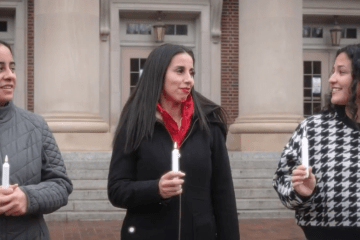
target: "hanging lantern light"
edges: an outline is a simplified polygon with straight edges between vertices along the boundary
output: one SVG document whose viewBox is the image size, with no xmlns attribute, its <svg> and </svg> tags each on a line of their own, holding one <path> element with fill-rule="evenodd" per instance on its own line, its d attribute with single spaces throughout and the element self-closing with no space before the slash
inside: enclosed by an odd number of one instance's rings
<svg viewBox="0 0 360 240">
<path fill-rule="evenodd" d="M 340 44 L 341 37 L 342 31 L 341 27 L 338 24 L 336 18 L 337 20 L 337 16 L 334 16 L 334 26 L 330 31 L 332 46 L 339 46 Z"/>
<path fill-rule="evenodd" d="M 158 22 L 153 26 L 154 30 L 154 35 L 156 43 L 157 42 L 163 42 L 164 40 L 165 33 L 166 27 L 166 25 L 162 22 L 160 21 Z"/>
<path fill-rule="evenodd" d="M 154 35 L 156 43 L 157 42 L 163 42 L 164 40 L 165 32 L 166 28 L 166 24 L 161 20 L 162 16 L 166 16 L 163 14 L 162 15 L 162 11 L 157 11 L 157 17 L 156 17 L 158 21 L 157 23 L 153 25 L 154 31 Z"/>
</svg>

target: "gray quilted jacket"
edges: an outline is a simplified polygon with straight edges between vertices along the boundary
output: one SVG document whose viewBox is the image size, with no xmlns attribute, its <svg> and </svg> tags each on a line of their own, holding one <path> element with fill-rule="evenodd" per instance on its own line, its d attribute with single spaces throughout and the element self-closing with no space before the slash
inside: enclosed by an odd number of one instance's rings
<svg viewBox="0 0 360 240">
<path fill-rule="evenodd" d="M 10 101 L 6 107 L 0 107 L 0 158 L 2 163 L 6 155 L 8 155 L 10 167 L 10 184 L 17 183 L 26 194 L 28 203 L 26 214 L 18 217 L 8 217 L 4 215 L 0 215 L 0 240 L 17 240 L 50 239 L 49 234 L 43 215 L 54 211 L 67 204 L 68 196 L 72 191 L 72 184 L 66 173 L 64 163 L 56 143 L 45 121 L 38 115 L 21 109 L 17 107 Z M 0 167 L 0 172 L 2 176 L 2 167 Z"/>
</svg>

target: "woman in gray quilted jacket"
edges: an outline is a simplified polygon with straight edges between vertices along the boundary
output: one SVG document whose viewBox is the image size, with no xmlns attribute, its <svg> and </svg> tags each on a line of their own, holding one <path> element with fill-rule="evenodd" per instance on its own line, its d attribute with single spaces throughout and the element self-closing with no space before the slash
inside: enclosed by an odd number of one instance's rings
<svg viewBox="0 0 360 240">
<path fill-rule="evenodd" d="M 26 111 L 15 106 L 12 101 L 14 90 L 16 84 L 15 65 L 10 46 L 3 42 L 0 42 L 0 159 L 3 161 L 7 154 L 10 166 L 10 186 L 6 188 L 2 186 L 0 188 L 0 240 L 22 239 L 26 240 L 39 239 L 50 239 L 49 232 L 43 217 L 43 214 L 54 212 L 61 207 L 67 204 L 68 197 L 72 190 L 72 184 L 67 175 L 65 167 L 60 153 L 56 143 L 45 121 L 39 115 Z M 0 167 L 0 173 L 2 176 L 2 167 Z"/>
</svg>

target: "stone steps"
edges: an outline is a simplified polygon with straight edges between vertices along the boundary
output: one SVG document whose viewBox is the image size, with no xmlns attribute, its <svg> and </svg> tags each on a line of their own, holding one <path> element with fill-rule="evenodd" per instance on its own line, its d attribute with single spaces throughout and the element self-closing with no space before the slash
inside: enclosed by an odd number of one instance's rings
<svg viewBox="0 0 360 240">
<path fill-rule="evenodd" d="M 69 211 L 74 212 L 84 212 L 82 211 L 91 212 L 96 212 L 105 211 L 103 212 L 112 211 L 120 211 L 120 209 L 112 206 L 112 205 L 107 199 L 105 200 L 70 200 L 67 205 L 63 207 L 58 210 L 60 212 L 65 212 Z"/>
<path fill-rule="evenodd" d="M 260 199 L 237 199 L 236 201 L 237 209 L 240 210 L 268 210 L 285 209 L 285 208 L 280 201 L 281 200 L 275 199 L 262 199 L 258 198 Z"/>
<path fill-rule="evenodd" d="M 107 191 L 106 189 L 102 189 L 84 190 L 77 189 L 73 191 L 73 193 L 69 196 L 69 200 L 85 200 L 83 199 L 90 200 L 103 200 L 107 199 Z"/>
<path fill-rule="evenodd" d="M 279 197 L 273 188 L 259 188 L 257 189 L 235 189 L 235 195 L 236 199 L 276 199 Z"/>
<path fill-rule="evenodd" d="M 252 218 L 256 219 L 263 218 L 294 218 L 295 214 L 295 212 L 291 210 L 284 209 L 280 210 L 279 209 L 275 210 L 238 210 L 238 218 L 241 219 L 247 219 Z"/>
<path fill-rule="evenodd" d="M 106 221 L 115 220 L 123 220 L 125 216 L 125 211 L 109 212 L 103 212 L 105 211 L 97 212 L 60 212 L 58 211 L 53 213 L 45 215 L 44 217 L 46 221 L 91 221 L 108 220 Z"/>
<path fill-rule="evenodd" d="M 67 153 L 62 153 L 69 176 L 72 180 L 74 187 L 74 192 L 70 195 L 68 204 L 55 213 L 50 214 L 45 217 L 47 221 L 76 220 L 120 220 L 124 218 L 126 210 L 113 207 L 108 200 L 107 193 L 107 181 L 111 152 L 90 152 L 86 153 L 76 152 L 69 152 Z M 239 218 L 283 218 L 294 217 L 294 212 L 285 208 L 281 203 L 275 191 L 272 186 L 272 179 L 278 164 L 280 157 L 280 153 L 259 153 L 229 152 L 231 169 L 234 184 L 237 208 Z"/>
</svg>

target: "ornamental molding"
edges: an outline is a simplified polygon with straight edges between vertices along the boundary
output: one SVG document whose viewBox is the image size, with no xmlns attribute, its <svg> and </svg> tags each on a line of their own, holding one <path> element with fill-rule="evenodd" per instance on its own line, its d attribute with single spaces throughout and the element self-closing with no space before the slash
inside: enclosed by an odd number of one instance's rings
<svg viewBox="0 0 360 240">
<path fill-rule="evenodd" d="M 221 18 L 222 12 L 223 0 L 210 0 L 211 14 L 211 34 L 212 42 L 217 44 L 218 43 L 219 43 L 221 35 Z"/>
<path fill-rule="evenodd" d="M 107 41 L 109 40 L 110 30 L 110 0 L 100 0 L 100 37 L 102 41 Z"/>
</svg>

